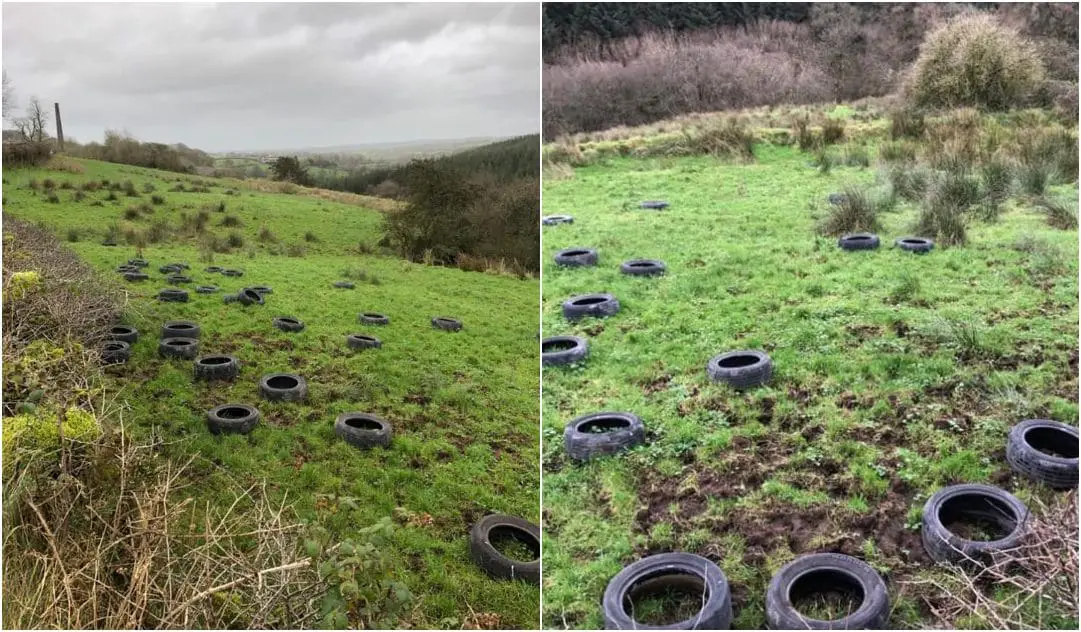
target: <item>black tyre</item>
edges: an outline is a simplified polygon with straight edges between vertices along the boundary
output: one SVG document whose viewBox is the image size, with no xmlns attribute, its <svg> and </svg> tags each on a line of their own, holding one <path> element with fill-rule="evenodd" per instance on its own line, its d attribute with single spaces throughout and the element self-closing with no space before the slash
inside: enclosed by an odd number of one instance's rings
<svg viewBox="0 0 1081 632">
<path fill-rule="evenodd" d="M 173 264 L 167 264 L 159 267 L 159 272 L 162 274 L 177 274 L 183 270 Z"/>
<path fill-rule="evenodd" d="M 580 267 L 597 265 L 598 261 L 598 255 L 596 249 L 586 248 L 569 248 L 561 251 L 556 254 L 554 258 L 555 262 L 559 265 L 571 267 Z"/>
<path fill-rule="evenodd" d="M 521 518 L 498 514 L 490 514 L 480 519 L 471 529 L 469 541 L 471 557 L 476 564 L 493 578 L 511 580 L 519 579 L 533 584 L 540 584 L 540 532 L 539 527 Z M 533 560 L 516 560 L 505 555 L 493 545 L 493 539 L 497 541 L 504 538 L 511 538 L 525 545 L 531 552 Z"/>
<path fill-rule="evenodd" d="M 131 282 L 137 282 L 149 280 L 149 275 L 145 273 L 141 272 L 128 272 L 123 275 L 126 281 Z"/>
<path fill-rule="evenodd" d="M 730 627 L 732 616 L 731 592 L 727 578 L 718 566 L 708 559 L 690 553 L 662 553 L 643 558 L 627 566 L 609 581 L 601 601 L 606 629 L 615 630 L 646 629 L 683 629 L 724 630 Z M 695 615 L 687 619 L 667 625 L 653 626 L 635 621 L 633 601 L 662 593 L 670 588 L 701 595 L 701 607 Z"/>
<path fill-rule="evenodd" d="M 116 269 L 117 274 L 118 273 L 122 274 L 136 272 L 140 272 L 140 269 L 136 266 L 128 264 L 118 265 Z"/>
<path fill-rule="evenodd" d="M 187 291 L 174 288 L 161 289 L 157 296 L 158 300 L 162 302 L 178 302 L 185 303 L 189 301 L 189 295 Z"/>
<path fill-rule="evenodd" d="M 199 348 L 199 343 L 197 339 L 191 338 L 169 338 L 160 340 L 158 349 L 161 356 L 167 358 L 193 359 L 197 356 Z"/>
<path fill-rule="evenodd" d="M 385 315 L 377 313 L 361 313 L 359 316 L 359 322 L 363 324 L 374 325 L 389 325 L 389 318 Z"/>
<path fill-rule="evenodd" d="M 830 193 L 827 198 L 829 205 L 839 206 L 845 202 L 847 198 L 844 193 Z"/>
<path fill-rule="evenodd" d="M 771 380 L 773 369 L 772 361 L 766 353 L 754 350 L 743 350 L 724 353 L 711 358 L 707 365 L 707 373 L 712 381 L 725 383 L 737 389 L 743 390 L 766 384 Z"/>
<path fill-rule="evenodd" d="M 1055 421 L 1035 419 L 1021 422 L 1012 427 L 1007 437 L 1006 457 L 1013 470 L 1031 479 L 1058 489 L 1077 488 L 1079 476 L 1079 433 L 1078 428 Z"/>
<path fill-rule="evenodd" d="M 181 271 L 190 269 L 190 265 L 186 263 L 182 262 L 173 262 L 166 265 L 171 266 Z"/>
<path fill-rule="evenodd" d="M 333 283 L 333 287 L 343 289 L 354 289 L 355 285 L 351 282 L 345 281 L 337 281 Z"/>
<path fill-rule="evenodd" d="M 111 340 L 104 343 L 101 350 L 101 356 L 103 363 L 110 364 L 114 364 L 125 363 L 130 357 L 130 343 L 118 340 Z"/>
<path fill-rule="evenodd" d="M 267 286 L 252 286 L 248 288 L 262 295 L 268 295 L 273 293 L 272 287 Z"/>
<path fill-rule="evenodd" d="M 644 442 L 645 429 L 642 420 L 634 414 L 623 412 L 599 412 L 578 417 L 567 424 L 564 431 L 564 444 L 566 453 L 573 459 L 583 461 L 598 457 L 617 453 Z"/>
<path fill-rule="evenodd" d="M 593 317 L 602 318 L 612 316 L 620 311 L 620 303 L 612 294 L 589 294 L 572 297 L 563 303 L 562 308 L 564 317 L 569 321 L 576 321 L 585 317 Z"/>
<path fill-rule="evenodd" d="M 841 249 L 848 250 L 868 250 L 877 249 L 880 245 L 880 240 L 878 236 L 872 233 L 854 233 L 842 236 L 838 241 L 838 245 Z"/>
<path fill-rule="evenodd" d="M 210 432 L 214 434 L 236 433 L 243 434 L 250 433 L 260 421 L 260 413 L 256 408 L 242 404 L 226 404 L 211 409 L 207 414 L 207 421 Z"/>
<path fill-rule="evenodd" d="M 271 401 L 304 401 L 307 396 L 307 386 L 304 378 L 294 374 L 278 373 L 265 376 L 260 380 L 260 391 L 264 399 Z"/>
<path fill-rule="evenodd" d="M 208 266 L 203 270 L 207 273 L 221 273 L 224 269 L 220 266 Z"/>
<path fill-rule="evenodd" d="M 144 268 L 149 266 L 149 262 L 142 258 L 133 258 L 128 260 L 127 264 L 139 268 Z"/>
<path fill-rule="evenodd" d="M 210 294 L 218 292 L 219 288 L 216 286 L 197 286 L 195 289 L 196 292 L 202 294 Z"/>
<path fill-rule="evenodd" d="M 273 319 L 273 325 L 280 330 L 288 332 L 297 332 L 302 331 L 305 327 L 303 321 L 290 316 L 281 316 Z"/>
<path fill-rule="evenodd" d="M 896 240 L 895 245 L 899 248 L 903 250 L 921 254 L 931 251 L 934 246 L 934 242 L 930 239 L 915 237 L 904 237 Z"/>
<path fill-rule="evenodd" d="M 640 208 L 645 209 L 658 210 L 662 210 L 668 207 L 669 205 L 668 201 L 656 200 L 650 201 L 644 201 L 640 203 Z"/>
<path fill-rule="evenodd" d="M 354 412 L 356 413 L 344 413 L 338 416 L 335 422 L 334 431 L 337 436 L 355 447 L 363 449 L 374 447 L 389 447 L 392 435 L 392 427 L 390 423 L 380 417 L 366 413 Z"/>
<path fill-rule="evenodd" d="M 101 242 L 101 246 L 112 247 L 116 247 L 118 244 L 114 238 L 107 238 Z"/>
<path fill-rule="evenodd" d="M 192 321 L 180 320 L 166 321 L 161 328 L 160 338 L 191 338 L 196 339 L 200 337 L 201 330 L 198 324 Z"/>
<path fill-rule="evenodd" d="M 139 334 L 138 330 L 132 327 L 126 326 L 113 326 L 106 335 L 109 340 L 127 342 L 129 345 L 137 342 Z"/>
<path fill-rule="evenodd" d="M 626 275 L 647 276 L 663 275 L 666 271 L 666 266 L 662 261 L 654 260 L 637 259 L 627 261 L 621 264 L 621 272 Z"/>
<path fill-rule="evenodd" d="M 589 351 L 588 342 L 581 337 L 569 336 L 557 336 L 546 338 L 541 342 L 542 358 L 542 364 L 546 366 L 553 365 L 563 365 L 576 363 L 585 359 Z"/>
<path fill-rule="evenodd" d="M 239 298 L 237 294 L 224 294 L 223 297 L 223 303 L 228 304 L 238 302 Z"/>
<path fill-rule="evenodd" d="M 240 367 L 239 362 L 236 357 L 229 355 L 207 355 L 195 360 L 193 369 L 194 379 L 210 381 L 217 380 L 233 380 L 239 375 Z"/>
<path fill-rule="evenodd" d="M 246 288 L 237 293 L 237 299 L 243 306 L 258 305 L 263 305 L 265 301 L 263 296 L 251 288 Z"/>
<path fill-rule="evenodd" d="M 431 323 L 433 327 L 442 330 L 455 332 L 460 331 L 463 327 L 462 322 L 452 318 L 439 316 L 431 319 Z"/>
<path fill-rule="evenodd" d="M 924 505 L 922 518 L 921 537 L 926 552 L 935 561 L 941 563 L 957 563 L 969 560 L 984 563 L 993 553 L 1011 549 L 1020 545 L 1025 538 L 1029 514 L 1025 505 L 1013 495 L 999 488 L 981 484 L 961 484 L 944 488 L 932 495 Z M 988 537 L 994 539 L 976 539 L 969 531 Z"/>
<path fill-rule="evenodd" d="M 347 346 L 351 349 L 380 348 L 381 346 L 381 342 L 378 338 L 364 334 L 351 334 L 346 337 Z"/>
<path fill-rule="evenodd" d="M 801 556 L 785 565 L 774 576 L 767 588 L 765 600 L 767 625 L 772 630 L 827 629 L 853 630 L 866 629 L 871 630 L 886 629 L 889 612 L 889 599 L 885 583 L 877 571 L 861 560 L 845 555 L 830 553 L 820 553 Z M 800 613 L 795 604 L 809 595 L 839 593 L 859 601 L 846 616 L 828 620 L 815 619 Z"/>
<path fill-rule="evenodd" d="M 236 269 L 222 269 L 221 272 L 222 275 L 228 277 L 242 277 L 244 273 L 240 270 Z"/>
<path fill-rule="evenodd" d="M 192 279 L 190 276 L 175 274 L 167 276 L 166 281 L 170 284 L 174 285 L 191 283 Z"/>
<path fill-rule="evenodd" d="M 542 217 L 542 225 L 550 225 L 569 224 L 574 222 L 573 216 L 567 215 L 551 215 L 553 216 Z"/>
</svg>

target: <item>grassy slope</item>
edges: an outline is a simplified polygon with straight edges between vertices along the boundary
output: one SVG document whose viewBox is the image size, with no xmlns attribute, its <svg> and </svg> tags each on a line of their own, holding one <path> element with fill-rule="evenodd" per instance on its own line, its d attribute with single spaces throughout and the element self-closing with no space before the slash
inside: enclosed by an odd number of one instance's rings
<svg viewBox="0 0 1081 632">
<path fill-rule="evenodd" d="M 1021 419 L 1041 416 L 1077 424 L 1078 235 L 1049 228 L 1033 210 L 1014 205 L 999 224 L 973 226 L 968 247 L 941 249 L 921 258 L 890 248 L 916 215 L 910 206 L 885 216 L 881 250 L 848 254 L 814 233 L 815 216 L 823 214 L 825 196 L 847 182 L 870 182 L 870 170 L 840 167 L 823 177 L 793 148 L 759 146 L 757 164 L 732 166 L 706 157 L 644 160 L 616 158 L 576 170 L 572 179 L 544 183 L 544 214 L 573 213 L 575 224 L 544 227 L 543 323 L 545 336 L 568 333 L 589 337 L 591 355 L 582 366 L 544 368 L 543 418 L 545 549 L 544 619 L 546 627 L 603 627 L 598 603 L 609 579 L 628 563 L 646 554 L 674 549 L 700 553 L 720 563 L 734 588 L 735 628 L 764 627 L 763 595 L 771 574 L 795 554 L 826 550 L 856 554 L 886 573 L 894 606 L 890 626 L 921 627 L 935 620 L 920 604 L 921 587 L 903 583 L 935 571 L 923 555 L 918 533 L 919 509 L 929 493 L 947 483 L 992 481 L 1026 498 L 1047 492 L 1009 474 L 1003 458 L 1007 427 Z M 574 416 L 602 410 L 632 410 L 645 420 L 648 444 L 625 455 L 580 466 L 566 461 L 561 428 Z M 708 381 L 704 365 L 715 353 L 742 348 L 767 349 L 776 365 L 772 385 L 740 395 Z M 570 295 L 608 291 L 619 297 L 623 310 L 613 318 L 569 324 L 561 317 L 560 303 Z M 599 248 L 599 267 L 563 270 L 551 262 L 555 251 L 572 246 Z M 632 258 L 658 258 L 668 263 L 668 276 L 657 280 L 621 276 L 619 262 Z M 944 318 L 975 326 L 983 346 L 978 358 L 964 359 Z M 1011 248 L 1020 235 L 1032 235 L 1058 248 L 1050 258 L 1029 255 Z M 667 198 L 672 206 L 664 212 L 637 211 L 638 200 Z M 1045 626 L 1076 626 L 1076 613 L 1064 619 L 1049 611 Z M 895 303 L 889 297 L 907 284 L 918 292 Z M 1059 194 L 1077 196 L 1073 186 L 1059 188 Z"/>
<path fill-rule="evenodd" d="M 419 600 L 409 618 L 414 625 L 460 626 L 472 610 L 497 613 L 505 626 L 532 627 L 536 622 L 540 592 L 533 586 L 491 580 L 468 560 L 468 529 L 486 510 L 538 518 L 536 309 L 537 283 L 418 265 L 383 256 L 358 256 L 354 249 L 359 242 L 374 244 L 379 238 L 380 215 L 374 211 L 306 197 L 246 192 L 233 196 L 217 185 L 208 193 L 167 193 L 177 175 L 83 160 L 85 175 L 33 170 L 5 172 L 5 211 L 22 219 L 46 221 L 63 236 L 72 228 L 95 231 L 70 246 L 112 278 L 112 268 L 135 254 L 134 247 L 101 247 L 102 233 L 136 198 L 90 207 L 107 192 L 89 193 L 83 202 L 71 201 L 73 191 L 59 190 L 60 204 L 51 204 L 25 186 L 31 178 L 81 183 L 90 179 L 132 180 L 140 190 L 149 181 L 167 201 L 148 219 L 120 223 L 142 227 L 163 217 L 178 225 L 178 215 L 224 199 L 227 211 L 212 213 L 211 230 L 224 236 L 230 230 L 217 225 L 226 214 L 240 217 L 247 248 L 214 258 L 214 264 L 245 269 L 240 280 L 205 273 L 196 246 L 187 238 L 145 249 L 152 281 L 123 286 L 131 292 L 125 321 L 143 332 L 129 364 L 115 369 L 115 387 L 130 407 L 126 421 L 143 433 L 157 428 L 169 439 L 181 440 L 175 450 L 199 455 L 196 465 L 206 475 L 193 490 L 199 500 L 220 502 L 232 481 L 245 485 L 266 477 L 275 493 L 289 496 L 303 518 L 319 520 L 340 538 L 402 507 L 416 517 L 396 530 L 394 564 Z M 193 384 L 190 362 L 161 360 L 155 351 L 159 327 L 167 319 L 193 319 L 203 327 L 201 353 L 228 352 L 242 361 L 241 377 L 233 384 Z M 190 262 L 195 284 L 218 284 L 226 293 L 248 285 L 267 284 L 275 290 L 262 308 L 222 304 L 222 295 L 192 295 L 188 304 L 159 303 L 152 299 L 164 282 L 156 267 L 175 260 Z M 338 413 L 359 410 L 378 413 L 394 423 L 394 449 L 361 452 L 334 438 L 331 424 Z M 214 437 L 206 432 L 204 411 L 226 401 L 257 404 L 265 421 L 251 436 Z M 275 404 L 258 399 L 258 377 L 278 370 L 304 375 L 311 391 L 305 405 Z M 256 235 L 264 225 L 286 244 L 303 244 L 309 251 L 305 257 L 274 256 L 275 245 L 258 243 Z M 356 353 L 346 350 L 344 336 L 364 331 L 382 338 L 383 349 Z M 345 267 L 362 269 L 380 284 L 358 281 L 355 291 L 331 288 Z M 291 314 L 307 322 L 303 333 L 289 335 L 271 327 L 272 317 Z M 434 330 L 428 320 L 437 314 L 462 318 L 466 328 L 457 335 Z M 360 311 L 386 312 L 392 324 L 367 330 L 356 321 Z M 301 236 L 310 229 L 319 242 L 307 244 Z"/>
</svg>

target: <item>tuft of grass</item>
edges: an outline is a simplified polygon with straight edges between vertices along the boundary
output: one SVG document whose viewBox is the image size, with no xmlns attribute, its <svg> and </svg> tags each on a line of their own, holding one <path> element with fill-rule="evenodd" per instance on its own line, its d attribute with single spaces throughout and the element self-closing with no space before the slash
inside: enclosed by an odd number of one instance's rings
<svg viewBox="0 0 1081 632">
<path fill-rule="evenodd" d="M 244 246 L 245 241 L 242 235 L 237 231 L 230 231 L 228 236 L 226 242 L 229 248 L 240 248 Z"/>
<path fill-rule="evenodd" d="M 66 241 L 73 243 L 80 241 L 80 231 L 76 228 L 69 228 L 66 233 Z"/>
<path fill-rule="evenodd" d="M 1057 168 L 1052 161 L 1036 157 L 1031 157 L 1022 162 L 1016 171 L 1020 188 L 1026 194 L 1033 196 L 1043 196 L 1057 173 Z"/>
<path fill-rule="evenodd" d="M 824 145 L 831 145 L 839 143 L 845 136 L 845 123 L 843 119 L 826 118 L 822 124 L 822 140 Z"/>
<path fill-rule="evenodd" d="M 310 230 L 305 232 L 304 236 L 304 240 L 309 243 L 318 243 L 320 240 L 314 232 Z"/>
<path fill-rule="evenodd" d="M 126 180 L 123 184 L 123 191 L 127 197 L 140 197 L 140 194 L 131 180 Z"/>
<path fill-rule="evenodd" d="M 268 226 L 265 225 L 260 228 L 257 239 L 262 243 L 276 243 L 279 241 L 276 235 L 270 230 Z"/>
<path fill-rule="evenodd" d="M 225 227 L 240 227 L 242 224 L 240 219 L 236 216 L 230 215 L 226 215 L 219 223 L 220 226 Z"/>
<path fill-rule="evenodd" d="M 927 127 L 925 117 L 923 113 L 914 109 L 905 108 L 894 111 L 891 115 L 890 120 L 889 135 L 891 140 L 910 139 L 920 140 L 924 137 Z"/>
<path fill-rule="evenodd" d="M 1076 230 L 1078 227 L 1078 218 L 1077 209 L 1072 207 L 1066 200 L 1046 197 L 1042 197 L 1035 202 L 1039 210 L 1045 215 L 1048 225 L 1063 230 Z"/>
<path fill-rule="evenodd" d="M 141 214 L 139 208 L 135 206 L 129 206 L 125 211 L 123 217 L 128 220 L 137 220 L 141 218 Z"/>
<path fill-rule="evenodd" d="M 61 201 L 59 197 L 55 191 L 50 190 L 46 194 L 45 198 L 47 202 L 57 204 Z"/>
<path fill-rule="evenodd" d="M 840 203 L 830 205 L 829 213 L 819 226 L 819 232 L 824 235 L 837 236 L 847 233 L 860 232 L 873 232 L 878 230 L 880 225 L 878 218 L 879 207 L 875 198 L 867 188 L 849 185 L 843 188 L 843 198 Z"/>
<path fill-rule="evenodd" d="M 846 146 L 843 159 L 845 166 L 866 168 L 870 166 L 871 159 L 869 149 L 864 145 Z"/>
<path fill-rule="evenodd" d="M 161 205 L 165 203 L 165 198 L 161 195 L 155 194 L 151 196 L 151 203 L 155 205 Z"/>
</svg>

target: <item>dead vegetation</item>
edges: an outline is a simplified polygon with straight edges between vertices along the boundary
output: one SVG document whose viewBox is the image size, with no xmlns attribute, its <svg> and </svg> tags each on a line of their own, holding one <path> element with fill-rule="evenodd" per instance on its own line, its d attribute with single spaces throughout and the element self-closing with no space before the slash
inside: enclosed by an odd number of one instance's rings
<svg viewBox="0 0 1081 632">
<path fill-rule="evenodd" d="M 1026 544 L 993 557 L 986 565 L 973 562 L 971 568 L 949 567 L 946 577 L 932 577 L 905 582 L 905 588 L 914 588 L 938 620 L 958 628 L 986 627 L 992 629 L 1048 629 L 1062 625 L 1048 619 L 1048 611 L 1078 613 L 1078 516 L 1077 491 L 1072 491 L 1055 498 L 1050 504 L 1035 499 L 1028 504 L 1033 514 Z"/>
</svg>

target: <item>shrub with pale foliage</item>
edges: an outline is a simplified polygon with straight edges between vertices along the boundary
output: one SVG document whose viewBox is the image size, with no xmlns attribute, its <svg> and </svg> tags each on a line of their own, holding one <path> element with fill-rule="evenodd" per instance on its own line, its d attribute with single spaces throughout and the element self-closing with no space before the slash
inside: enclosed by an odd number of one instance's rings
<svg viewBox="0 0 1081 632">
<path fill-rule="evenodd" d="M 922 46 L 906 90 L 906 97 L 917 106 L 946 107 L 973 106 L 997 111 L 1027 105 L 1045 79 L 1045 69 L 1033 44 L 1011 29 L 999 24 L 993 16 L 986 14 L 969 14 L 955 18 L 929 35 Z"/>
</svg>

